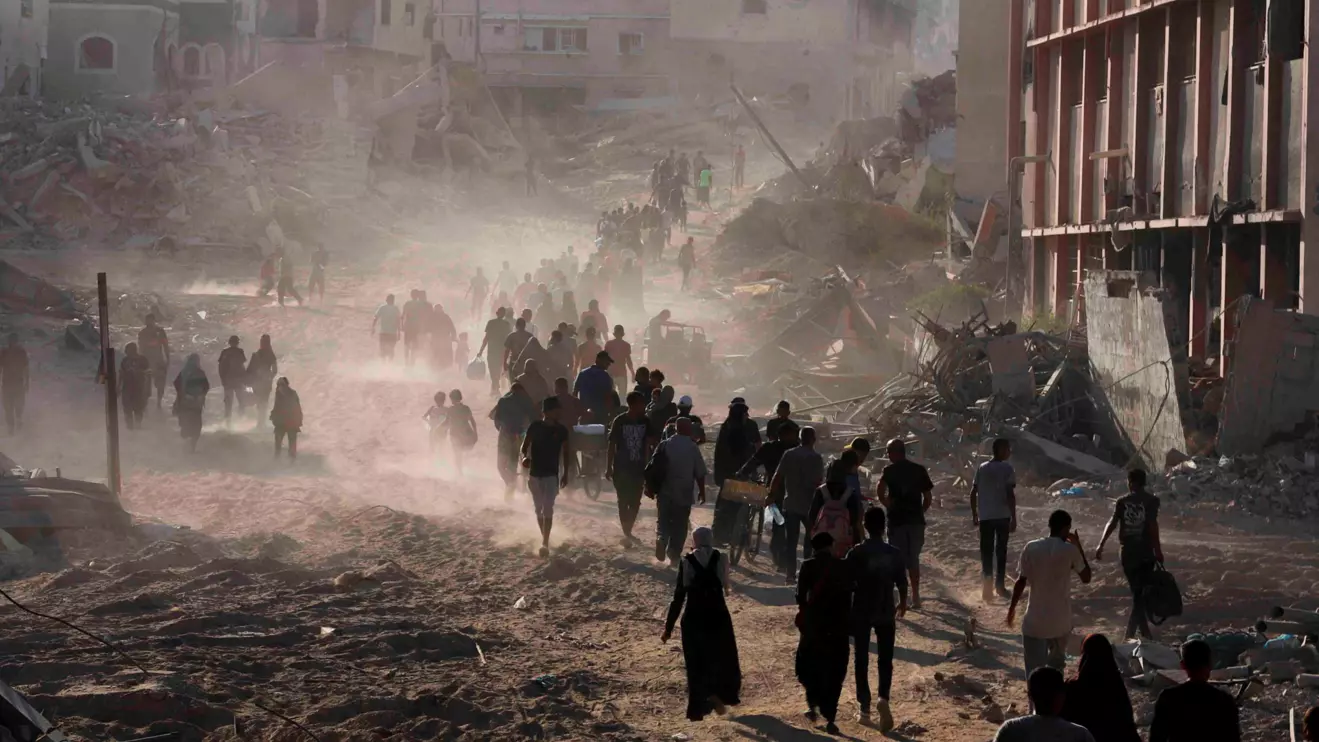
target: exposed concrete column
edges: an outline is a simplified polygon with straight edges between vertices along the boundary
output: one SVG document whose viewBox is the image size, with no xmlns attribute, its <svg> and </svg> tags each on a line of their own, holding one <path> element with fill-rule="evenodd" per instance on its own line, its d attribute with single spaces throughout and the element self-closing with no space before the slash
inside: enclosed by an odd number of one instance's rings
<svg viewBox="0 0 1319 742">
<path fill-rule="evenodd" d="M 1246 279 L 1250 272 L 1250 247 L 1244 244 L 1239 235 L 1234 235 L 1228 231 L 1224 231 L 1222 247 L 1220 314 L 1220 375 L 1227 376 L 1230 361 L 1227 351 L 1230 341 L 1235 337 L 1235 312 L 1237 308 L 1234 302 L 1248 292 Z"/>
<path fill-rule="evenodd" d="M 1209 243 L 1209 229 L 1195 229 L 1192 234 L 1191 281 L 1189 301 L 1189 319 L 1188 338 L 1190 339 L 1189 352 L 1192 357 L 1204 357 L 1207 349 L 1208 334 L 1205 329 L 1209 303 L 1209 269 L 1208 265 Z"/>
<path fill-rule="evenodd" d="M 1052 248 L 1053 265 L 1051 306 L 1050 311 L 1056 316 L 1064 316 L 1066 312 L 1066 306 L 1069 299 L 1070 259 L 1071 242 L 1075 237 L 1068 235 L 1062 235 L 1049 238 Z"/>
<path fill-rule="evenodd" d="M 1261 235 L 1259 251 L 1260 271 L 1260 296 L 1278 308 L 1291 307 L 1290 282 L 1284 259 L 1285 243 L 1281 230 L 1265 225 L 1261 225 Z"/>
</svg>

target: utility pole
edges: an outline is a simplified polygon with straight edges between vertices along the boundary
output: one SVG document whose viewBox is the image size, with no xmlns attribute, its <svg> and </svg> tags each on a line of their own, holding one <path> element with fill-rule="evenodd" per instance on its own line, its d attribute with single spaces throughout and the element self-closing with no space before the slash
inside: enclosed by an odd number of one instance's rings
<svg viewBox="0 0 1319 742">
<path fill-rule="evenodd" d="M 121 473 L 119 439 L 117 384 L 117 369 L 115 363 L 115 351 L 110 342 L 107 273 L 101 272 L 97 274 L 100 341 L 102 352 L 102 373 L 100 379 L 106 388 L 106 399 L 105 403 L 107 435 L 108 485 L 115 498 L 119 497 L 121 490 Z"/>
<path fill-rule="evenodd" d="M 808 190 L 815 190 L 815 186 L 808 181 L 804 174 L 800 171 L 763 122 L 755 110 L 751 107 L 735 84 L 730 84 L 730 88 L 738 101 L 746 111 L 762 134 L 770 145 L 798 179 L 805 185 Z"/>
<path fill-rule="evenodd" d="M 482 71 L 481 56 L 481 23 L 482 11 L 481 0 L 475 0 L 474 23 L 474 66 L 478 73 Z"/>
</svg>

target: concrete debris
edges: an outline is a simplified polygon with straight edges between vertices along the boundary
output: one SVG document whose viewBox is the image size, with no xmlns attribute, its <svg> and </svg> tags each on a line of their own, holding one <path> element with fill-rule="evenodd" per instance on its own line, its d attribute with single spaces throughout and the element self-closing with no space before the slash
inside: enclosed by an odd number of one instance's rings
<svg viewBox="0 0 1319 742">
<path fill-rule="evenodd" d="M 1155 486 L 1155 492 L 1169 501 L 1206 507 L 1215 510 L 1232 510 L 1273 517 L 1310 518 L 1319 515 L 1319 481 L 1315 477 L 1315 466 L 1307 462 L 1299 449 L 1319 444 L 1319 434 L 1313 434 L 1300 441 L 1274 445 L 1261 454 L 1242 454 L 1232 457 L 1194 457 L 1167 470 Z"/>
</svg>

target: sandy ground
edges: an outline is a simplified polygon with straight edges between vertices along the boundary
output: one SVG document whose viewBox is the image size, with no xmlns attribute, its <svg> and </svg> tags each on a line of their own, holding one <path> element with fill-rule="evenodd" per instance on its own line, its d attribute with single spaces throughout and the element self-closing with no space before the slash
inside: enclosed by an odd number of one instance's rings
<svg viewBox="0 0 1319 742">
<path fill-rule="evenodd" d="M 245 296 L 252 266 L 133 265 L 99 254 L 16 257 L 23 266 L 88 286 L 96 270 L 110 270 L 116 287 L 156 291 L 172 310 L 170 333 L 179 351 L 203 350 L 211 371 L 222 338 L 239 333 L 250 351 L 258 333 L 272 333 L 282 369 L 301 394 L 307 420 L 297 464 L 272 459 L 271 435 L 248 417 L 224 427 L 218 393 L 211 394 L 200 452 L 186 456 L 169 413 L 151 412 L 146 430 L 124 434 L 124 503 L 141 521 L 173 524 L 164 541 L 70 539 L 67 568 L 9 583 L 4 588 L 33 608 L 68 618 L 114 642 L 146 670 L 55 624 L 0 605 L 0 677 L 19 688 L 77 739 L 125 739 L 172 732 L 184 740 L 292 740 L 310 737 L 275 715 L 295 719 L 321 740 L 538 739 L 827 740 L 802 718 L 803 696 L 793 676 L 793 594 L 760 558 L 735 571 L 732 608 L 744 671 L 743 705 L 727 717 L 693 725 L 684 720 L 685 686 L 679 642 L 659 643 L 674 573 L 639 550 L 621 546 L 612 493 L 595 503 L 575 493 L 560 498 L 551 559 L 535 557 L 536 528 L 527 494 L 505 504 L 492 461 L 485 383 L 375 361 L 370 316 L 384 293 L 422 286 L 458 316 L 463 284 L 474 259 L 491 269 L 504 253 L 524 262 L 585 241 L 587 226 L 521 202 L 499 218 L 460 218 L 431 243 L 382 244 L 335 262 L 325 305 L 286 308 Z M 1019 637 L 1004 625 L 1005 604 L 979 605 L 978 555 L 964 494 L 942 487 L 927 543 L 925 607 L 900 623 L 894 698 L 898 739 L 986 740 L 996 725 L 980 717 L 986 708 L 1025 709 Z M 1188 615 L 1161 630 L 1169 638 L 1221 626 L 1243 626 L 1267 608 L 1319 592 L 1314 544 L 1298 524 L 1206 520 L 1169 505 L 1164 522 L 1170 564 L 1188 596 Z M 54 340 L 34 348 L 34 401 L 26 434 L 4 441 L 4 452 L 21 462 L 87 478 L 103 477 L 104 442 L 94 358 L 59 350 Z M 436 389 L 463 387 L 482 427 L 483 442 L 460 477 L 447 457 L 429 454 L 421 417 Z M 1074 592 L 1078 634 L 1125 622 L 1126 590 L 1116 563 L 1096 565 L 1096 581 Z M 1250 739 L 1275 739 L 1282 712 L 1315 700 L 1294 690 L 1253 700 L 1244 713 Z M 1043 529 L 1053 502 L 1029 490 L 1013 551 Z M 1067 501 L 1091 550 L 1111 507 L 1106 501 Z M 851 721 L 853 692 L 849 673 L 841 727 L 849 739 L 881 738 Z M 1148 691 L 1133 689 L 1139 719 L 1146 724 L 1152 705 Z M 703 245 L 723 215 L 696 215 Z M 676 317 L 717 318 L 716 307 L 688 306 Z M 647 500 L 636 532 L 651 534 L 656 512 Z M 139 327 L 137 316 L 115 317 L 120 340 Z M 661 275 L 653 293 L 660 302 L 671 298 L 672 276 Z M 717 400 L 698 389 L 698 411 L 718 409 Z M 964 646 L 973 619 L 979 648 Z M 711 510 L 698 507 L 694 520 L 708 523 Z"/>
</svg>

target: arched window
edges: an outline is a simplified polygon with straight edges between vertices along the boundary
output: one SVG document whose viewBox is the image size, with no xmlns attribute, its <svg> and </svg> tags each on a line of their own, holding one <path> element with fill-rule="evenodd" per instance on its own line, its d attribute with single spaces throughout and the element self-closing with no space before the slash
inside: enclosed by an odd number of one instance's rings
<svg viewBox="0 0 1319 742">
<path fill-rule="evenodd" d="M 78 48 L 78 60 L 77 69 L 82 70 L 93 70 L 110 71 L 115 69 L 116 57 L 116 47 L 114 41 L 105 36 L 93 35 L 80 40 Z"/>
<path fill-rule="evenodd" d="M 183 74 L 188 77 L 195 77 L 201 75 L 201 52 L 199 48 L 195 46 L 189 46 L 184 49 L 183 56 Z"/>
</svg>

